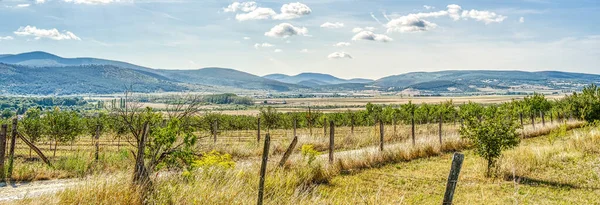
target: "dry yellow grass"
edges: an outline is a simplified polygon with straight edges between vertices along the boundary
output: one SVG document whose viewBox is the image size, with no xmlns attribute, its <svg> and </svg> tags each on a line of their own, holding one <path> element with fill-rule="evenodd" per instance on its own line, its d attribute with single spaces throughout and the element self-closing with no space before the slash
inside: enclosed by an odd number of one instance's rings
<svg viewBox="0 0 600 205">
<path fill-rule="evenodd" d="M 364 148 L 362 152 L 349 151 L 336 153 L 337 162 L 329 166 L 324 157 L 310 164 L 296 155 L 284 170 L 274 166 L 279 158 L 271 157 L 269 164 L 265 199 L 268 204 L 339 204 L 370 203 L 374 204 L 397 203 L 439 203 L 449 164 L 449 155 L 445 153 L 468 148 L 468 142 L 462 141 L 456 135 L 445 140 L 443 146 L 439 145 L 435 137 L 418 140 L 418 146 L 413 146 L 408 142 L 391 145 L 383 152 Z M 255 204 L 258 183 L 258 163 L 251 163 L 246 166 L 239 166 L 234 169 L 211 168 L 194 170 L 186 175 L 175 174 L 155 178 L 155 189 L 146 199 L 149 204 Z M 131 188 L 129 175 L 115 175 L 108 178 L 98 175 L 81 186 L 52 195 L 16 202 L 20 204 L 34 204 L 42 201 L 46 204 L 69 204 L 74 203 L 137 204 L 141 202 L 135 200 L 136 192 Z M 457 201 L 464 203 L 482 203 L 481 199 L 473 198 L 480 190 L 482 196 L 486 196 L 495 203 L 506 203 L 511 201 L 506 199 L 506 183 L 502 183 L 502 188 L 494 188 L 495 181 L 482 177 L 483 163 L 467 150 L 468 159 L 465 163 L 465 174 L 461 179 Z M 412 173 L 416 179 L 397 178 L 393 171 L 397 169 Z M 568 143 L 583 143 L 591 146 L 597 139 L 589 140 L 585 137 L 585 142 L 576 140 Z M 378 180 L 377 176 L 404 181 L 387 182 Z M 526 150 L 537 144 L 525 141 L 522 149 Z M 539 189 L 544 192 L 555 193 L 554 190 Z M 502 193 L 495 199 L 494 192 Z M 516 196 L 516 200 L 521 200 L 524 196 Z M 436 197 L 424 197 L 433 193 Z M 570 122 L 570 124 L 581 124 L 581 122 Z M 527 139 L 534 142 L 538 138 Z M 536 202 L 548 202 L 546 199 Z M 83 189 L 86 193 L 78 194 Z M 557 125 L 544 128 L 551 129 Z M 519 161 L 514 163 L 528 163 Z"/>
</svg>

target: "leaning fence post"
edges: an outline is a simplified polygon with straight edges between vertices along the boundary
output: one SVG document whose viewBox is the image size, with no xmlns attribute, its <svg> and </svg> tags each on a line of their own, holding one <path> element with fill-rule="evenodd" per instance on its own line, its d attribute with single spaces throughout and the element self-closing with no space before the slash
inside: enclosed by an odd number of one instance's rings
<svg viewBox="0 0 600 205">
<path fill-rule="evenodd" d="M 258 205 L 262 205 L 263 203 L 264 187 L 266 170 L 269 151 L 270 141 L 270 135 L 271 134 L 267 133 L 265 138 L 264 147 L 262 155 L 262 161 L 260 171 L 260 178 L 258 191 L 258 199 L 257 203 Z"/>
<path fill-rule="evenodd" d="M 452 203 L 453 197 L 458 180 L 459 175 L 464 159 L 464 155 L 461 153 L 456 152 L 458 153 L 454 153 L 450 171 L 446 188 L 445 195 L 444 193 L 443 205 L 451 205 Z"/>
<path fill-rule="evenodd" d="M 18 119 L 16 118 L 14 118 L 12 123 L 11 142 L 9 156 L 9 160 L 7 176 L 9 178 L 12 180 L 12 174 L 14 167 L 14 152 L 16 143 L 17 127 L 18 123 Z"/>
<path fill-rule="evenodd" d="M 295 135 L 291 143 L 285 152 L 279 164 L 279 167 L 283 167 L 288 159 L 291 155 L 298 141 L 298 137 L 296 136 Z"/>
<path fill-rule="evenodd" d="M 0 182 L 4 182 L 5 180 L 5 173 L 4 164 L 5 160 L 6 146 L 5 147 L 6 142 L 7 132 L 7 127 L 9 127 L 5 124 L 4 123 L 1 127 L 0 132 Z"/>
</svg>

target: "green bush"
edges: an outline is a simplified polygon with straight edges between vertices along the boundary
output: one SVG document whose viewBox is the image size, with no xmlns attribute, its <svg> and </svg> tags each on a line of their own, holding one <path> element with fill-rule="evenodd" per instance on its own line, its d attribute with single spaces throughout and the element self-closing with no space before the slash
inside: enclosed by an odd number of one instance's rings
<svg viewBox="0 0 600 205">
<path fill-rule="evenodd" d="M 234 168 L 235 167 L 235 163 L 232 159 L 231 155 L 227 154 L 222 154 L 214 150 L 213 151 L 206 153 L 204 153 L 202 157 L 198 160 L 193 161 L 191 165 L 192 168 L 199 168 L 218 167 L 226 169 Z"/>
<path fill-rule="evenodd" d="M 306 144 L 301 147 L 301 153 L 303 157 L 307 162 L 309 165 L 317 158 L 315 157 L 321 154 L 319 151 L 315 150 L 313 145 L 307 144 Z"/>
</svg>

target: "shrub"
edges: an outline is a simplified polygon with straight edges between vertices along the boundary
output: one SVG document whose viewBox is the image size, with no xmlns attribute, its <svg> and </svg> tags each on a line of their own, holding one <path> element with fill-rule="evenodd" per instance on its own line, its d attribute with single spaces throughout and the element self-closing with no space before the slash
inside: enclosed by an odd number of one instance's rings
<svg viewBox="0 0 600 205">
<path fill-rule="evenodd" d="M 231 155 L 227 154 L 222 154 L 214 150 L 213 151 L 206 153 L 204 153 L 202 157 L 198 160 L 193 161 L 191 165 L 192 168 L 199 168 L 218 167 L 226 169 L 229 169 L 235 167 L 235 163 L 232 159 Z"/>
<path fill-rule="evenodd" d="M 301 147 L 301 153 L 304 159 L 307 160 L 307 164 L 311 165 L 310 164 L 317 158 L 315 157 L 319 155 L 322 154 L 318 151 L 314 149 L 314 146 L 309 144 L 306 144 Z"/>
<path fill-rule="evenodd" d="M 517 126 L 514 120 L 506 120 L 506 113 L 500 112 L 494 105 L 486 108 L 483 116 L 485 120 L 480 120 L 475 117 L 467 118 L 465 126 L 460 129 L 461 137 L 471 140 L 471 141 L 475 147 L 475 153 L 487 160 L 487 169 L 486 176 L 491 176 L 491 171 L 495 164 L 497 159 L 501 156 L 502 151 L 516 146 L 519 144 L 520 140 L 516 131 Z"/>
</svg>

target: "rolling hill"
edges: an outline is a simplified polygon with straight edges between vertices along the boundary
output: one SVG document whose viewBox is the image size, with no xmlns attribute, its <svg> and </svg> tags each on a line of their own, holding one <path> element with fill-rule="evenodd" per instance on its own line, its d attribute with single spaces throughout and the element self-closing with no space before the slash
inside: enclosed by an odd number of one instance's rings
<svg viewBox="0 0 600 205">
<path fill-rule="evenodd" d="M 127 86 L 132 85 L 135 92 L 194 91 L 227 92 L 232 90 L 241 91 L 294 92 L 298 93 L 313 92 L 349 92 L 367 90 L 374 90 L 397 92 L 407 89 L 421 91 L 431 94 L 442 93 L 475 93 L 484 90 L 499 90 L 506 93 L 513 88 L 557 90 L 571 91 L 580 89 L 584 85 L 592 83 L 600 83 L 600 75 L 551 71 L 532 72 L 520 71 L 464 70 L 452 70 L 433 72 L 413 72 L 385 77 L 374 81 L 367 79 L 342 79 L 328 74 L 316 73 L 302 73 L 297 75 L 271 74 L 262 77 L 234 69 L 214 67 L 190 70 L 153 69 L 124 62 L 94 58 L 65 58 L 45 52 L 37 51 L 21 54 L 0 54 L 0 94 L 35 94 L 46 95 L 61 94 L 102 94 L 123 92 Z"/>
<path fill-rule="evenodd" d="M 377 80 L 372 84 L 383 89 L 392 90 L 400 90 L 408 88 L 437 91 L 445 90 L 443 88 L 459 88 L 460 91 L 467 92 L 474 87 L 482 88 L 489 87 L 505 89 L 511 86 L 530 85 L 544 86 L 556 89 L 567 88 L 571 88 L 577 84 L 587 84 L 600 82 L 600 75 L 551 71 L 532 72 L 520 71 L 506 71 L 472 70 L 447 70 L 449 71 L 429 72 L 415 72 L 385 77 Z"/>
<path fill-rule="evenodd" d="M 302 73 L 297 75 L 291 76 L 283 74 L 271 74 L 262 77 L 265 78 L 270 79 L 290 84 L 294 84 L 306 86 L 311 87 L 326 85 L 330 85 L 352 83 L 360 83 L 367 84 L 373 82 L 373 80 L 365 79 L 352 79 L 348 80 L 339 78 L 328 74 L 316 73 Z"/>
<path fill-rule="evenodd" d="M 156 92 L 165 92 L 186 90 L 186 87 L 170 81 L 164 80 L 163 76 L 136 70 L 108 65 L 91 65 L 50 67 L 33 67 L 27 66 L 6 64 L 0 63 L 0 93 L 17 94 L 54 95 L 89 94 L 87 93 L 100 94 L 120 93 L 131 87 L 133 92 L 143 92 L 147 93 Z"/>
<path fill-rule="evenodd" d="M 159 72 L 164 76 L 171 79 L 186 83 L 215 86 L 221 86 L 253 90 L 263 90 L 286 91 L 303 88 L 303 86 L 294 85 L 260 77 L 255 75 L 228 68 L 216 68 L 204 68 L 196 70 L 160 70 Z"/>
<path fill-rule="evenodd" d="M 58 93 L 65 94 L 94 93 L 103 94 L 108 93 L 123 92 L 126 85 L 134 85 L 134 92 L 186 91 L 209 87 L 217 91 L 227 91 L 232 89 L 241 90 L 259 90 L 280 92 L 303 89 L 307 87 L 279 82 L 232 69 L 222 68 L 206 68 L 194 70 L 177 70 L 155 69 L 139 66 L 124 62 L 93 58 L 63 58 L 56 55 L 44 52 L 38 51 L 20 54 L 0 54 L 0 73 L 8 74 L 0 77 L 0 93 L 25 94 L 51 94 Z"/>
<path fill-rule="evenodd" d="M 36 67 L 63 66 L 70 66 L 93 65 L 109 65 L 143 71 L 152 72 L 156 70 L 153 69 L 124 62 L 94 58 L 66 58 L 60 57 L 56 55 L 44 52 L 38 51 L 33 52 L 23 53 L 19 54 L 11 55 L 10 54 L 0 55 L 0 63 L 13 64 Z"/>
</svg>

